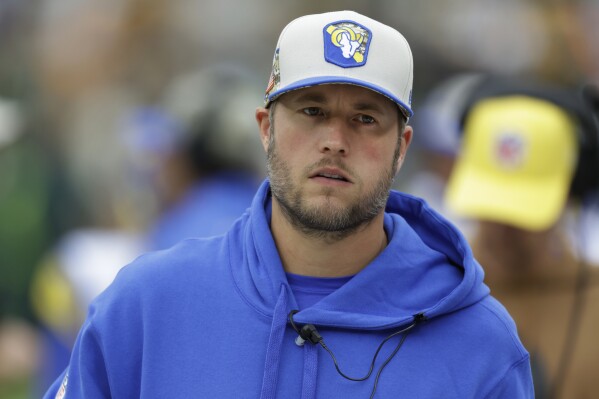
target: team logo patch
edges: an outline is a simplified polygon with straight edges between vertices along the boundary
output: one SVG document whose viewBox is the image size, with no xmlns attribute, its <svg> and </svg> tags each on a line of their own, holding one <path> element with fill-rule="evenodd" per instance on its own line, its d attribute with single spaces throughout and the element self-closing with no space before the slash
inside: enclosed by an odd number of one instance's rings
<svg viewBox="0 0 599 399">
<path fill-rule="evenodd" d="M 327 62 L 346 68 L 361 66 L 365 64 L 367 60 L 369 46 L 372 39 L 372 32 L 367 28 L 361 25 L 351 21 L 339 21 L 328 25 L 323 29 L 324 37 L 324 57 Z"/>
<path fill-rule="evenodd" d="M 522 136 L 515 133 L 503 133 L 497 137 L 495 144 L 494 154 L 497 162 L 500 166 L 506 169 L 518 169 L 526 161 L 527 151 L 527 146 Z"/>
</svg>

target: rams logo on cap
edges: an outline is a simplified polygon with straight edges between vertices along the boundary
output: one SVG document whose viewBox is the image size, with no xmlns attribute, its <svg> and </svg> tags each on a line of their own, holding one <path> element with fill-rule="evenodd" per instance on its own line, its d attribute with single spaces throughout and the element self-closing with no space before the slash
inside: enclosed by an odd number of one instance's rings
<svg viewBox="0 0 599 399">
<path fill-rule="evenodd" d="M 364 26 L 351 21 L 341 21 L 329 24 L 323 29 L 324 37 L 324 56 L 326 61 L 344 68 L 361 66 L 365 64 L 367 60 L 368 51 L 372 36 L 372 32 Z"/>
</svg>

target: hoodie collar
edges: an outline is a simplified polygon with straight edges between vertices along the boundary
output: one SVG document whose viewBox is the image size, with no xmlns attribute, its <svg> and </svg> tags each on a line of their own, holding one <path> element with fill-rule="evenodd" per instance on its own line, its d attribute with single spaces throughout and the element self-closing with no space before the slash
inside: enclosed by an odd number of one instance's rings
<svg viewBox="0 0 599 399">
<path fill-rule="evenodd" d="M 396 327 L 413 319 L 413 314 L 422 313 L 428 318 L 451 312 L 479 301 L 489 294 L 489 290 L 483 283 L 483 270 L 474 259 L 465 239 L 454 226 L 433 210 L 422 199 L 392 191 L 386 208 L 385 227 L 389 235 L 389 244 L 378 256 L 348 283 L 313 306 L 298 313 L 294 317 L 297 322 L 354 329 L 379 329 Z M 290 289 L 269 227 L 270 221 L 267 206 L 270 196 L 270 187 L 267 179 L 260 187 L 253 201 L 251 209 L 233 231 L 241 242 L 241 248 L 230 246 L 232 272 L 240 294 L 259 312 L 271 318 L 283 286 L 289 295 L 286 312 L 298 308 Z"/>
</svg>

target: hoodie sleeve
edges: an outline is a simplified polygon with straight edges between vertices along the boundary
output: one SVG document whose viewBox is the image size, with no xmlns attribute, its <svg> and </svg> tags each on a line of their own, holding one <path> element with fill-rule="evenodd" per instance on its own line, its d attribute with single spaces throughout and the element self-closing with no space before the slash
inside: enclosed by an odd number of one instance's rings
<svg viewBox="0 0 599 399">
<path fill-rule="evenodd" d="M 43 397 L 43 399 L 49 399 L 60 398 L 59 392 L 62 390 L 67 389 L 62 387 L 68 382 L 67 371 L 66 369 L 51 386 L 47 391 Z"/>
<path fill-rule="evenodd" d="M 486 399 L 509 399 L 513 398 L 528 399 L 534 399 L 534 387 L 532 381 L 532 376 L 529 356 L 527 355 L 509 369 L 504 376 L 495 387 L 492 388 L 488 395 L 485 396 Z"/>
<path fill-rule="evenodd" d="M 100 343 L 94 330 L 92 324 L 88 321 L 83 326 L 74 347 L 68 367 L 49 389 L 43 399 L 106 398 L 111 397 L 109 383 L 103 355 Z"/>
</svg>

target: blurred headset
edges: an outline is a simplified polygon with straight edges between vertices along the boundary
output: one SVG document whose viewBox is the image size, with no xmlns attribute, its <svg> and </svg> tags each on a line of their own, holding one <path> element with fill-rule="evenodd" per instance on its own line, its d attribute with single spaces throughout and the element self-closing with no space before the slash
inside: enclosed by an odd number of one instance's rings
<svg viewBox="0 0 599 399">
<path fill-rule="evenodd" d="M 488 98 L 522 95 L 540 99 L 550 102 L 565 110 L 575 119 L 577 126 L 577 141 L 579 152 L 578 161 L 570 189 L 570 197 L 583 201 L 592 196 L 599 194 L 599 87 L 589 84 L 584 85 L 576 89 L 554 85 L 532 80 L 522 80 L 511 78 L 492 76 L 487 76 L 479 80 L 478 84 L 471 88 L 470 94 L 464 105 L 460 120 L 460 126 L 463 128 L 469 116 L 470 111 L 478 102 Z"/>
</svg>

